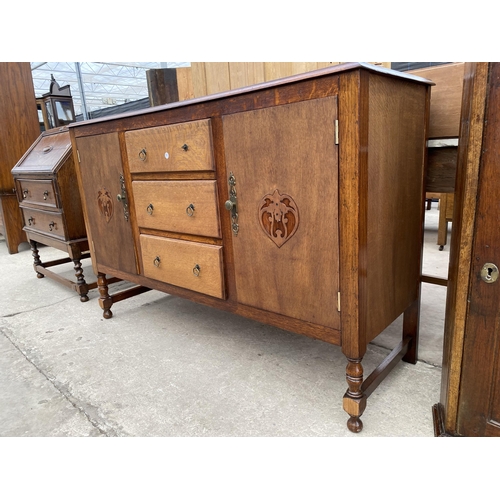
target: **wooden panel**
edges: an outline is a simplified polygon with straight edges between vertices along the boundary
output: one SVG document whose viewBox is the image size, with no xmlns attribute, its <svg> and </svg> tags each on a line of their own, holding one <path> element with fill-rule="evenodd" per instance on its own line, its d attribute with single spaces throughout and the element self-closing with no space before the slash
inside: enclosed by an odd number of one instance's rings
<svg viewBox="0 0 500 500">
<path fill-rule="evenodd" d="M 69 132 L 62 132 L 60 133 L 52 134 L 40 136 L 40 137 L 30 150 L 24 159 L 15 166 L 15 173 L 21 173 L 32 172 L 41 173 L 45 172 L 50 173 L 55 172 L 62 163 L 63 159 L 70 154 L 71 146 L 71 141 L 69 136 Z"/>
<path fill-rule="evenodd" d="M 40 232 L 55 238 L 66 239 L 65 225 L 61 214 L 41 211 L 32 209 L 24 208 L 23 211 L 25 230 L 30 230 Z"/>
<path fill-rule="evenodd" d="M 497 200 L 500 187 L 498 168 L 500 161 L 500 152 L 497 146 L 500 141 L 500 97 L 497 90 L 500 85 L 500 63 L 490 63 L 487 105 L 479 178 L 478 201 L 472 253 L 470 290 L 469 288 L 469 309 L 466 322 L 466 331 L 463 354 L 463 364 L 460 388 L 458 423 L 458 431 L 461 436 L 500 436 L 500 327 L 498 319 L 500 315 L 500 279 L 492 283 L 486 283 L 479 277 L 484 264 L 493 263 L 500 267 L 500 234 L 498 230 L 498 222 L 500 218 L 500 205 Z"/>
<path fill-rule="evenodd" d="M 340 297 L 341 319 L 342 351 L 349 359 L 360 359 L 366 351 L 366 267 L 366 197 L 359 198 L 361 193 L 367 190 L 368 123 L 367 117 L 368 101 L 368 74 L 358 71 L 341 74 L 340 83 L 342 94 L 339 104 L 339 116 L 343 118 L 339 126 L 339 141 L 341 145 L 339 153 L 340 165 L 347 165 L 339 172 L 339 216 L 341 221 L 340 228 L 340 287 L 342 292 Z"/>
<path fill-rule="evenodd" d="M 462 99 L 464 72 L 464 63 L 455 63 L 453 64 L 425 68 L 411 71 L 412 74 L 431 80 L 436 84 L 431 91 L 431 100 L 429 130 L 428 139 L 439 138 L 454 138 L 459 136 L 460 118 Z"/>
<path fill-rule="evenodd" d="M 49 208 L 55 208 L 59 206 L 55 188 L 53 180 L 42 180 L 20 179 L 18 180 L 17 191 L 19 200 L 22 206 L 33 204 Z"/>
<path fill-rule="evenodd" d="M 0 143 L 0 193 L 14 190 L 14 181 L 10 171 L 40 134 L 40 130 L 31 70 L 29 62 L 0 62 L 0 111 L 0 125 L 2 132 L 2 139 Z"/>
<path fill-rule="evenodd" d="M 444 411 L 444 425 L 447 432 L 456 433 L 457 417 L 465 327 L 469 302 L 469 289 L 477 198 L 479 165 L 481 156 L 487 82 L 488 78 L 488 63 L 467 63 L 464 72 L 464 85 L 462 111 L 462 123 L 459 141 L 460 147 L 458 152 L 455 203 L 457 207 L 454 214 L 453 230 L 451 235 L 449 271 L 447 293 L 444 332 L 443 361 L 440 402 Z"/>
<path fill-rule="evenodd" d="M 336 96 L 231 115 L 223 116 L 223 129 L 227 171 L 234 173 L 236 181 L 239 233 L 233 239 L 237 294 L 239 303 L 337 329 L 339 325 L 339 314 L 336 308 L 338 287 L 338 166 L 337 149 L 334 143 L 334 124 L 337 114 L 337 101 Z M 283 221 L 287 226 L 270 227 L 273 216 L 271 208 L 266 206 L 272 198 L 280 211 L 285 210 Z M 278 225 L 280 216 L 277 210 L 273 215 Z M 280 235 L 288 238 L 284 242 Z"/>
<path fill-rule="evenodd" d="M 263 82 L 265 81 L 264 70 L 264 62 L 230 62 L 229 65 L 231 90 L 252 85 Z"/>
<path fill-rule="evenodd" d="M 427 163 L 426 185 L 425 189 L 429 192 L 446 193 L 453 193 L 455 189 L 458 147 L 444 147 L 428 148 Z"/>
<path fill-rule="evenodd" d="M 401 314 L 417 298 L 420 272 L 420 257 L 422 249 L 422 237 L 424 190 L 424 167 L 426 112 L 426 88 L 371 74 L 370 82 L 368 182 L 367 191 L 368 199 L 367 266 L 367 305 L 369 312 L 367 328 L 368 342 Z"/>
<path fill-rule="evenodd" d="M 91 245 L 95 261 L 103 265 L 119 269 L 127 273 L 136 274 L 137 269 L 131 225 L 130 221 L 125 219 L 123 204 L 117 201 L 117 195 L 122 193 L 120 176 L 123 175 L 119 140 L 117 132 L 97 136 L 83 137 L 76 140 L 80 161 L 80 187 L 85 186 L 83 190 L 85 211 L 91 231 L 87 236 L 92 239 Z"/>
<path fill-rule="evenodd" d="M 2 213 L 3 227 L 0 227 L 2 233 L 5 237 L 8 249 L 10 254 L 17 253 L 20 243 L 28 241 L 26 235 L 22 228 L 23 228 L 23 223 L 21 209 L 20 211 L 16 193 L 0 195 L 0 210 Z"/>
<path fill-rule="evenodd" d="M 222 255 L 222 247 L 193 242 L 189 242 L 152 236 L 141 235 L 140 240 L 143 269 L 146 277 L 219 298 L 224 298 Z M 199 266 L 199 271 L 195 270 L 195 266 Z"/>
<path fill-rule="evenodd" d="M 156 127 L 126 132 L 125 135 L 127 155 L 131 173 L 140 172 L 196 171 L 210 170 L 214 169 L 210 120 L 200 120 L 174 125 Z M 140 151 L 146 150 L 145 154 Z"/>
<path fill-rule="evenodd" d="M 184 67 L 180 68 L 177 68 L 176 75 L 177 73 L 177 81 L 179 101 L 191 99 L 195 97 L 193 86 L 192 75 L 192 71 L 191 67 Z"/>
<path fill-rule="evenodd" d="M 205 73 L 207 94 L 213 94 L 223 92 L 231 89 L 231 86 L 229 74 L 229 62 L 212 62 L 210 63 L 205 63 Z"/>
<path fill-rule="evenodd" d="M 216 181 L 202 180 L 195 181 L 133 181 L 132 186 L 137 220 L 139 227 L 197 235 L 213 237 L 221 237 L 219 222 L 216 187 Z"/>
<path fill-rule="evenodd" d="M 207 86 L 205 68 L 205 62 L 191 62 L 191 72 L 192 78 L 193 92 L 195 97 L 201 97 L 207 95 Z"/>
</svg>

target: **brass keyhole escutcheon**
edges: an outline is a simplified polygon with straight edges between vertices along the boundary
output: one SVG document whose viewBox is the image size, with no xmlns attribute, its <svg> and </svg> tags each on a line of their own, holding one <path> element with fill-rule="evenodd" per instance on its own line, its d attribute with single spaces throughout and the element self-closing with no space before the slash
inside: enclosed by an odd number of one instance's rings
<svg viewBox="0 0 500 500">
<path fill-rule="evenodd" d="M 189 145 L 185 144 L 181 147 L 184 151 L 187 151 L 188 150 L 188 146 Z"/>
<path fill-rule="evenodd" d="M 152 215 L 153 213 L 154 208 L 153 204 L 150 203 L 147 207 L 147 209 L 146 209 L 149 215 Z"/>
<path fill-rule="evenodd" d="M 155 267 L 159 267 L 161 262 L 160 258 L 161 257 L 157 256 L 156 257 L 153 262 L 153 263 Z"/>
<path fill-rule="evenodd" d="M 495 264 L 491 263 L 487 263 L 483 265 L 483 266 L 480 273 L 481 279 L 486 283 L 494 283 L 498 278 L 499 274 L 499 270 L 497 266 Z"/>
</svg>

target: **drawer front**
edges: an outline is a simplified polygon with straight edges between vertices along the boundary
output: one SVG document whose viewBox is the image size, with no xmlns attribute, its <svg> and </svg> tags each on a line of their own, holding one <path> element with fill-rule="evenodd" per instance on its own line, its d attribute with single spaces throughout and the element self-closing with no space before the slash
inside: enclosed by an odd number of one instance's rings
<svg viewBox="0 0 500 500">
<path fill-rule="evenodd" d="M 217 202 L 216 181 L 208 180 L 201 180 L 197 181 L 134 181 L 132 184 L 135 209 L 139 227 L 213 237 L 221 237 Z"/>
<path fill-rule="evenodd" d="M 21 205 L 28 204 L 34 204 L 49 208 L 57 208 L 59 205 L 56 195 L 56 189 L 53 180 L 40 180 L 18 179 L 18 195 Z"/>
<path fill-rule="evenodd" d="M 140 238 L 144 275 L 149 278 L 219 298 L 225 298 L 223 280 L 222 247 L 218 246 L 151 236 L 141 235 Z"/>
<path fill-rule="evenodd" d="M 207 171 L 214 170 L 210 120 L 207 119 L 180 124 L 157 127 L 126 132 L 125 137 L 126 147 L 130 171 L 134 173 L 144 172 L 195 171 Z"/>
<path fill-rule="evenodd" d="M 25 229 L 35 231 L 61 239 L 66 239 L 65 227 L 64 227 L 62 215 L 58 213 L 45 212 L 23 208 L 23 212 L 25 227 Z"/>
</svg>

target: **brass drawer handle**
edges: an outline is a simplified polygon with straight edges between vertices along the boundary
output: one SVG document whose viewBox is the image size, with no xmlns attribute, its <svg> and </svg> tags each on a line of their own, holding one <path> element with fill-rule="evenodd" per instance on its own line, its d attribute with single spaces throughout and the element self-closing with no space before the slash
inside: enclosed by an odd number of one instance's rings
<svg viewBox="0 0 500 500">
<path fill-rule="evenodd" d="M 193 204 L 191 204 L 186 208 L 186 212 L 189 217 L 192 217 L 194 214 L 195 208 Z"/>
<path fill-rule="evenodd" d="M 31 226 L 35 224 L 35 219 L 32 217 L 31 216 L 28 220 L 28 225 Z"/>
<path fill-rule="evenodd" d="M 160 262 L 161 262 L 159 255 L 158 257 L 157 255 L 153 262 L 154 266 L 158 268 L 160 266 Z"/>
<path fill-rule="evenodd" d="M 49 224 L 49 230 L 52 231 L 55 227 L 56 229 L 56 225 L 52 220 Z"/>
<path fill-rule="evenodd" d="M 147 209 L 146 209 L 149 215 L 152 215 L 153 213 L 154 208 L 153 204 L 150 203 L 147 207 Z"/>
<path fill-rule="evenodd" d="M 46 154 L 50 152 L 51 150 L 52 152 L 53 146 L 48 146 L 46 147 L 42 150 L 44 154 Z"/>
<path fill-rule="evenodd" d="M 187 151 L 188 150 L 188 146 L 189 145 L 185 144 L 181 147 L 184 151 Z"/>
<path fill-rule="evenodd" d="M 146 161 L 147 157 L 147 153 L 146 148 L 143 148 L 139 153 L 139 159 L 142 161 Z"/>
<path fill-rule="evenodd" d="M 43 195 L 43 199 L 46 200 L 47 200 L 49 193 L 49 191 L 45 190 L 47 191 L 44 191 Z"/>
<path fill-rule="evenodd" d="M 196 264 L 193 269 L 193 274 L 197 277 L 199 277 L 201 269 L 199 265 L 197 264 Z"/>
<path fill-rule="evenodd" d="M 29 191 L 28 189 L 24 189 L 23 192 L 23 199 L 26 199 L 28 195 Z"/>
</svg>

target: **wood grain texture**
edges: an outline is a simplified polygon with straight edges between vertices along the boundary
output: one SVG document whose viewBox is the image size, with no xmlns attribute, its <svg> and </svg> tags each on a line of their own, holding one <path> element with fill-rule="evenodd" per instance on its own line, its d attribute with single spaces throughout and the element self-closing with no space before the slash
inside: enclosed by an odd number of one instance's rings
<svg viewBox="0 0 500 500">
<path fill-rule="evenodd" d="M 0 231 L 5 237 L 9 253 L 17 253 L 19 245 L 27 240 L 22 228 L 22 218 L 15 195 L 15 185 L 11 170 L 40 134 L 36 102 L 30 64 L 29 62 L 0 62 L 0 126 L 2 137 L 0 141 L 0 209 L 3 221 L 0 227 Z"/>
<path fill-rule="evenodd" d="M 137 269 L 131 225 L 125 218 L 122 203 L 117 201 L 117 195 L 121 193 L 120 177 L 123 173 L 118 134 L 110 133 L 105 135 L 81 138 L 77 139 L 76 144 L 80 158 L 79 174 L 81 178 L 81 186 L 91 186 L 91 189 L 84 189 L 85 215 L 92 230 L 91 248 L 96 260 L 111 267 L 118 267 L 131 274 L 137 274 Z M 99 192 L 108 193 L 111 211 L 108 221 L 99 206 Z"/>
<path fill-rule="evenodd" d="M 152 279 L 220 298 L 224 298 L 222 247 L 220 246 L 162 238 L 152 236 L 140 235 L 142 263 L 145 276 Z"/>
<path fill-rule="evenodd" d="M 455 189 L 457 163 L 458 147 L 457 146 L 446 147 L 428 148 L 428 158 L 427 156 L 428 165 L 425 184 L 425 188 L 427 192 L 448 193 L 453 193 Z"/>
<path fill-rule="evenodd" d="M 370 99 L 369 114 L 367 210 L 367 304 L 369 311 L 367 323 L 367 341 L 371 340 L 397 318 L 418 296 L 418 287 L 421 267 L 424 185 L 426 107 L 426 87 L 400 83 L 388 78 L 371 75 L 369 85 Z"/>
<path fill-rule="evenodd" d="M 177 73 L 175 68 L 158 68 L 154 69 L 146 70 L 146 78 L 150 102 L 150 106 L 155 106 L 172 102 L 175 102 L 179 100 L 179 95 L 177 81 Z"/>
<path fill-rule="evenodd" d="M 341 312 L 342 352 L 350 359 L 361 359 L 366 351 L 366 315 L 367 305 L 366 282 L 367 265 L 366 258 L 367 231 L 366 222 L 366 204 L 368 145 L 368 75 L 355 71 L 340 75 L 340 85 L 339 116 L 342 117 L 339 123 L 339 165 L 349 164 L 349 168 L 341 168 L 339 173 L 340 263 L 340 288 L 341 292 L 340 303 Z M 365 200 L 365 206 L 360 206 L 360 199 Z"/>
<path fill-rule="evenodd" d="M 459 136 L 462 96 L 464 73 L 464 62 L 456 63 L 420 69 L 411 71 L 412 74 L 426 78 L 433 81 L 436 85 L 432 89 L 429 130 L 428 139 L 445 138 L 454 138 Z"/>
<path fill-rule="evenodd" d="M 497 224 L 500 220 L 500 206 L 497 199 L 500 183 L 498 175 L 498 166 L 500 162 L 500 153 L 497 146 L 500 141 L 500 63 L 490 63 L 487 100 L 479 176 L 478 193 L 478 203 L 475 221 L 474 236 L 472 251 L 470 287 L 468 295 L 469 305 L 466 322 L 463 353 L 457 428 L 459 434 L 465 436 L 500 436 L 500 325 L 498 320 L 500 313 L 500 282 L 486 283 L 479 277 L 483 264 L 490 263 L 500 265 L 500 235 Z"/>
<path fill-rule="evenodd" d="M 259 83 L 265 81 L 265 71 L 263 62 L 229 62 L 230 85 L 231 89 L 235 89 Z"/>
<path fill-rule="evenodd" d="M 0 111 L 0 124 L 2 131 L 2 139 L 0 143 L 0 194 L 14 190 L 14 182 L 10 171 L 40 134 L 40 130 L 30 63 L 26 62 L 0 62 Z"/>
<path fill-rule="evenodd" d="M 214 170 L 210 120 L 201 120 L 186 123 L 126 132 L 125 137 L 129 168 L 132 173 L 140 172 L 191 171 Z"/>
<path fill-rule="evenodd" d="M 338 162 L 336 149 L 334 124 L 337 114 L 337 99 L 331 98 L 276 107 L 233 115 L 223 116 L 224 138 L 227 171 L 235 173 L 239 232 L 232 240 L 233 244 L 238 302 L 284 315 L 339 329 L 339 314 L 336 308 L 338 285 L 338 210 L 336 201 L 338 197 Z M 295 234 L 279 248 L 263 230 L 259 218 L 262 197 L 276 191 L 287 194 L 294 199 L 300 214 L 300 224 Z M 290 170 L 295 171 L 293 176 L 289 175 Z"/>
<path fill-rule="evenodd" d="M 40 232 L 46 235 L 63 240 L 67 239 L 65 222 L 61 213 L 53 212 L 24 208 L 23 210 L 24 224 L 24 230 L 36 233 Z"/>
<path fill-rule="evenodd" d="M 18 178 L 16 184 L 16 191 L 18 195 L 18 200 L 22 206 L 28 206 L 33 205 L 38 206 L 42 206 L 48 209 L 55 209 L 60 206 L 60 202 L 57 196 L 57 190 L 53 179 L 40 179 Z"/>
<path fill-rule="evenodd" d="M 457 429 L 457 414 L 466 319 L 468 307 L 468 288 L 469 284 L 478 187 L 478 179 L 484 124 L 486 93 L 488 74 L 488 63 L 467 63 L 465 68 L 461 128 L 458 153 L 454 221 L 454 229 L 451 236 L 450 257 L 444 331 L 443 362 L 440 399 L 445 415 L 445 429 L 453 435 Z"/>
<path fill-rule="evenodd" d="M 27 237 L 23 229 L 23 219 L 21 211 L 19 208 L 17 197 L 15 193 L 10 194 L 5 194 L 0 196 L 0 212 L 3 223 L 0 227 L 0 231 L 5 237 L 9 254 L 17 253 L 20 244 L 27 241 Z"/>
<path fill-rule="evenodd" d="M 191 99 L 195 97 L 193 86 L 192 76 L 192 72 L 191 67 L 182 67 L 176 69 L 179 100 L 181 101 Z"/>
<path fill-rule="evenodd" d="M 221 237 L 217 199 L 216 181 L 204 180 L 185 180 L 181 181 L 133 181 L 132 186 L 136 216 L 139 227 L 219 238 Z M 189 209 L 190 205 L 195 208 Z"/>
</svg>

